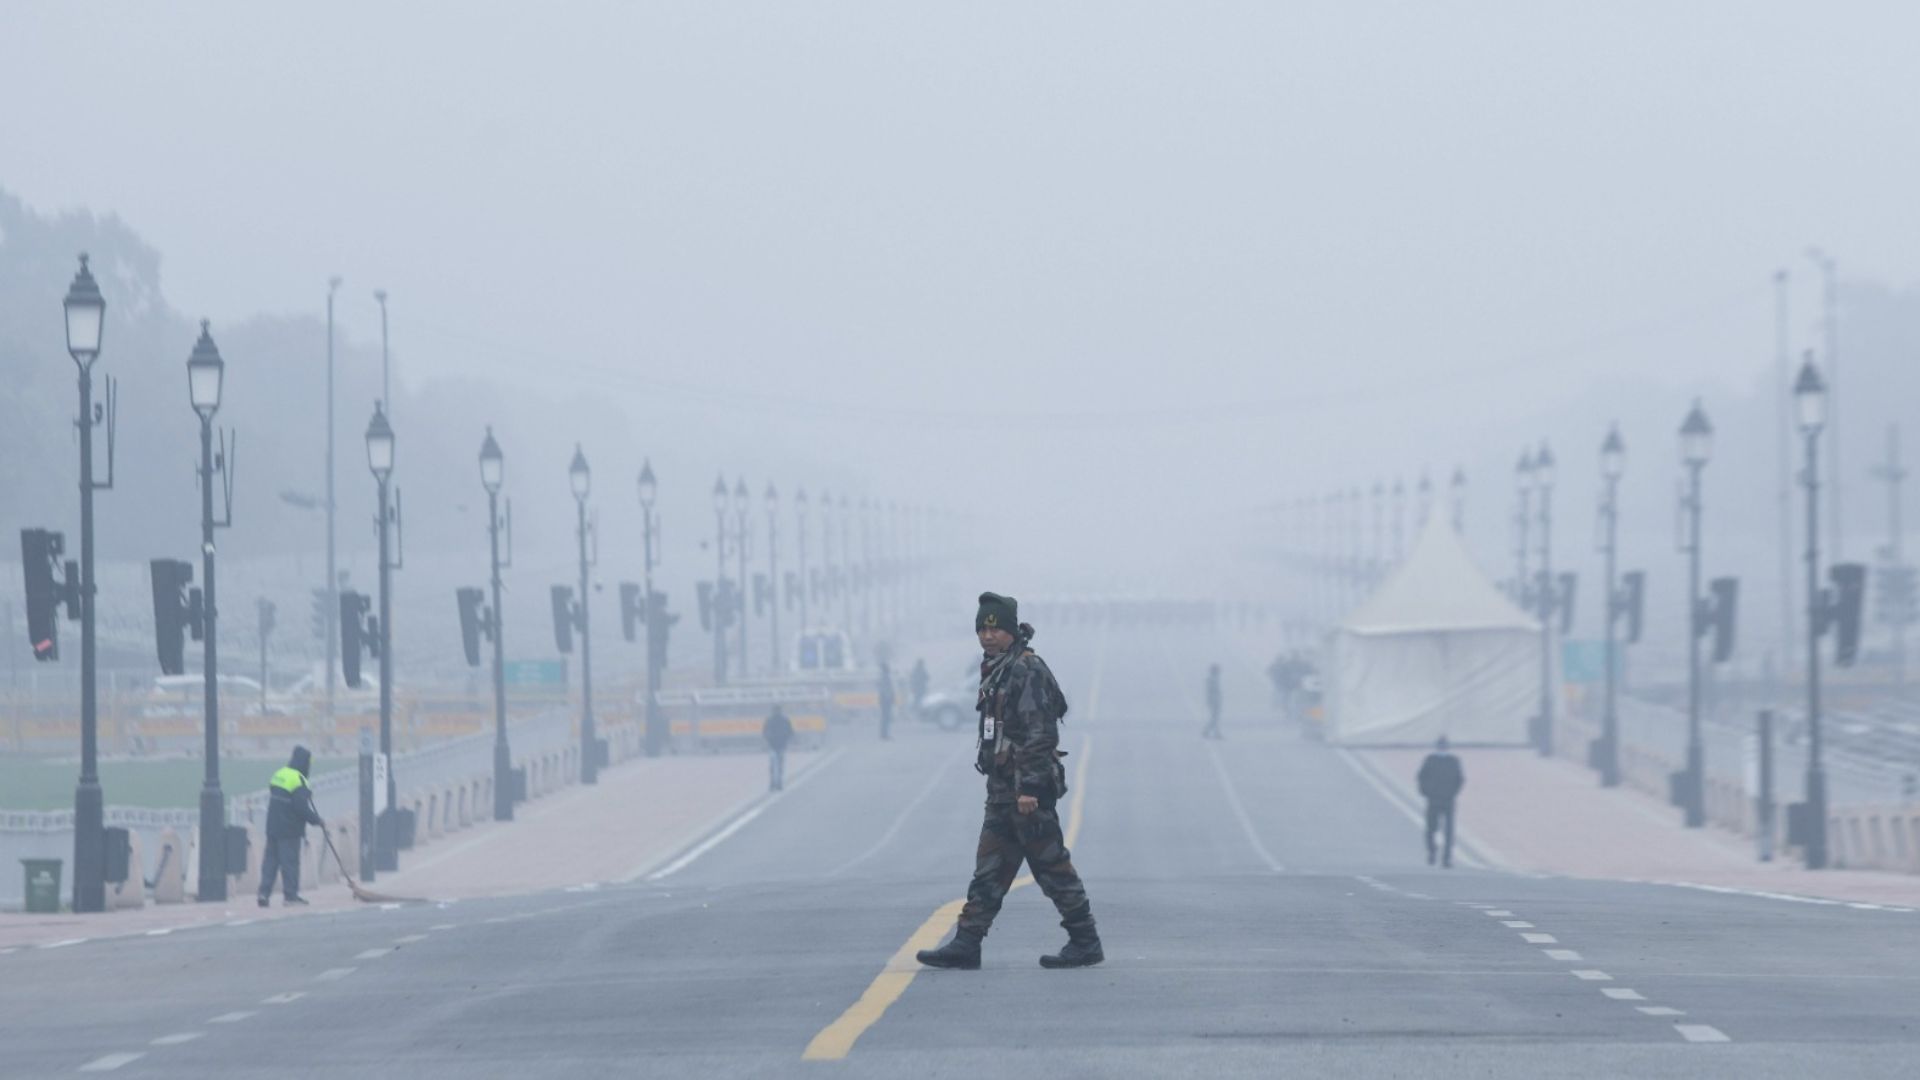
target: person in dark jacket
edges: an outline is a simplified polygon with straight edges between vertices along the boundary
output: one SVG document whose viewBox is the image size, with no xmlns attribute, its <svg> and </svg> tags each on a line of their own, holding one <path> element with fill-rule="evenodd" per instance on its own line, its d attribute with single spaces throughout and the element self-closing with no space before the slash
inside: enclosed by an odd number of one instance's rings
<svg viewBox="0 0 1920 1080">
<path fill-rule="evenodd" d="M 790 720 L 785 714 L 780 705 L 776 704 L 763 724 L 763 736 L 770 750 L 770 791 L 782 791 L 784 784 L 784 756 L 793 734 L 793 728 Z"/>
<path fill-rule="evenodd" d="M 1418 787 L 1426 802 L 1425 837 L 1428 865 L 1434 864 L 1436 857 L 1435 833 L 1444 827 L 1444 848 L 1440 851 L 1441 866 L 1450 867 L 1454 837 L 1455 803 L 1459 792 L 1464 785 L 1464 773 L 1459 759 L 1449 751 L 1449 740 L 1443 735 L 1436 740 L 1435 750 L 1424 759 L 1418 774 Z"/>
<path fill-rule="evenodd" d="M 908 686 L 915 715 L 918 717 L 929 688 L 930 678 L 924 659 L 916 659 L 908 679 Z"/>
<path fill-rule="evenodd" d="M 311 766 L 311 753 L 305 746 L 295 746 L 288 765 L 276 771 L 271 778 L 258 901 L 259 907 L 267 907 L 277 874 L 283 883 L 284 903 L 291 905 L 304 905 L 308 902 L 300 895 L 300 858 L 307 824 L 324 825 L 314 805 L 308 776 Z"/>
<path fill-rule="evenodd" d="M 1205 686 L 1205 697 L 1209 720 L 1203 731 L 1203 738 L 1223 739 L 1220 724 L 1223 702 L 1220 678 L 1220 664 L 1214 663 L 1210 667 Z"/>
<path fill-rule="evenodd" d="M 877 694 L 880 717 L 880 739 L 889 740 L 895 700 L 895 692 L 890 666 L 883 660 L 879 665 Z"/>
</svg>

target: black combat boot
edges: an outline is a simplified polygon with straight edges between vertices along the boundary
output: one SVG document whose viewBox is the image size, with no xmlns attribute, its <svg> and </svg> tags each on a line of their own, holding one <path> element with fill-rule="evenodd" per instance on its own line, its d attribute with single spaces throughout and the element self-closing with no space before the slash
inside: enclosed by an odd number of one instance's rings
<svg viewBox="0 0 1920 1080">
<path fill-rule="evenodd" d="M 1063 926 L 1068 930 L 1069 940 L 1059 953 L 1041 956 L 1038 961 L 1042 967 L 1050 969 L 1076 968 L 1100 964 L 1104 958 L 1102 947 L 1090 910 L 1083 910 L 1078 917 L 1063 921 Z"/>
<path fill-rule="evenodd" d="M 915 956 L 919 963 L 932 967 L 967 970 L 976 970 L 981 966 L 980 935 L 957 927 L 954 935 L 947 943 L 936 949 L 919 951 Z"/>
</svg>

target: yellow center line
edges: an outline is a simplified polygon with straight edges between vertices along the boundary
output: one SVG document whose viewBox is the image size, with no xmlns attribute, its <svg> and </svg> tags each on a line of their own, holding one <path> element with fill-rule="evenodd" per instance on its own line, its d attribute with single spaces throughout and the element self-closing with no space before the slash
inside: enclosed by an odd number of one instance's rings
<svg viewBox="0 0 1920 1080">
<path fill-rule="evenodd" d="M 957 898 L 939 907 L 890 958 L 859 999 L 810 1041 L 803 1054 L 803 1060 L 844 1060 L 857 1040 L 882 1017 L 888 1008 L 899 999 L 922 968 L 915 953 L 937 946 L 957 918 L 966 901 Z M 1076 846 L 1084 818 L 1084 803 L 1092 740 L 1090 735 L 1081 739 L 1064 833 L 1067 849 Z M 1105 637 L 1103 633 L 1088 698 L 1087 720 L 1095 715 L 1105 660 Z M 1025 874 L 1013 883 L 1013 890 L 1033 882 L 1032 876 Z"/>
</svg>

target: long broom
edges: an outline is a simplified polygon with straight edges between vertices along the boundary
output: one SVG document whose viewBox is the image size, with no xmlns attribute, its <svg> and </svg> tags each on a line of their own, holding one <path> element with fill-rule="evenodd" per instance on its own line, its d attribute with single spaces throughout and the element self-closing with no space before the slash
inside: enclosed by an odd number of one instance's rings
<svg viewBox="0 0 1920 1080">
<path fill-rule="evenodd" d="M 370 891 L 358 884 L 347 870 L 341 857 L 334 844 L 330 829 L 323 822 L 321 826 L 328 848 L 332 853 L 353 896 L 359 901 L 373 903 L 428 903 L 425 899 L 396 897 Z"/>
</svg>

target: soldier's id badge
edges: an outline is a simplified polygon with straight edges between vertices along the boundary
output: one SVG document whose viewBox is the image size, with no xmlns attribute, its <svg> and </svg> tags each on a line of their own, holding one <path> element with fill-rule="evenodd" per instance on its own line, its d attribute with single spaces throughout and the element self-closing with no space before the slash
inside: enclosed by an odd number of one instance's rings
<svg viewBox="0 0 1920 1080">
<path fill-rule="evenodd" d="M 994 742 L 996 735 L 996 721 L 994 717 L 990 716 L 985 716 L 983 724 L 983 741 L 989 743 Z"/>
</svg>

